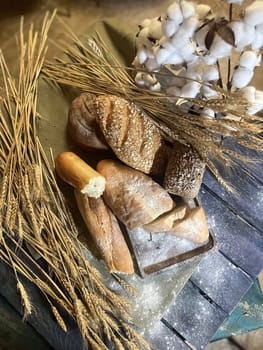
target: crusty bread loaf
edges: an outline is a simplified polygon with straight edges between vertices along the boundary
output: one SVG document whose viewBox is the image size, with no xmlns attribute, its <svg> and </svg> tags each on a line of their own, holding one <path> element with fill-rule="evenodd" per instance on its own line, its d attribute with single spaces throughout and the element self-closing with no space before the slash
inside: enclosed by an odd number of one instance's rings
<svg viewBox="0 0 263 350">
<path fill-rule="evenodd" d="M 103 198 L 90 198 L 86 195 L 79 192 L 80 191 L 75 190 L 75 195 L 79 209 L 88 229 L 89 233 L 97 247 L 110 272 L 117 272 L 129 274 L 134 273 L 133 261 L 129 250 L 118 223 L 115 217 L 108 207 L 104 203 Z"/>
<path fill-rule="evenodd" d="M 120 97 L 111 95 L 103 95 L 105 96 L 100 96 L 96 99 L 97 105 L 97 118 L 98 122 L 107 142 L 119 159 L 133 168 L 149 174 L 153 165 L 155 157 L 161 145 L 161 139 L 160 132 L 150 119 L 146 115 L 145 113 L 134 104 Z"/>
<path fill-rule="evenodd" d="M 141 172 L 128 167 L 117 161 L 109 160 L 103 160 L 98 163 L 96 170 L 106 178 L 106 185 L 103 197 L 110 208 L 120 221 L 126 225 L 129 229 L 133 229 L 137 227 L 142 226 L 152 221 L 160 215 L 172 209 L 175 204 L 167 192 L 158 184 L 149 177 Z"/>
<path fill-rule="evenodd" d="M 209 236 L 209 232 L 205 214 L 204 209 L 200 206 L 190 210 L 189 214 L 181 220 L 175 221 L 172 229 L 168 231 L 168 233 L 190 240 L 196 243 L 201 243 L 206 242 Z"/>
<path fill-rule="evenodd" d="M 189 206 L 187 204 L 183 204 L 182 206 L 176 207 L 167 213 L 162 214 L 162 215 L 153 221 L 143 226 L 144 229 L 153 233 L 164 232 L 172 230 L 176 221 L 183 219 L 189 212 L 190 210 Z"/>
<path fill-rule="evenodd" d="M 66 182 L 83 193 L 87 194 L 91 197 L 97 198 L 101 196 L 105 188 L 105 178 L 102 176 L 85 162 L 77 155 L 72 152 L 62 152 L 56 157 L 55 162 L 55 167 L 56 171 L 61 178 Z"/>
<path fill-rule="evenodd" d="M 70 107 L 68 115 L 68 134 L 75 144 L 86 150 L 105 150 L 110 149 L 102 133 L 96 120 L 96 112 L 95 105 L 96 95 L 88 93 L 83 93 L 74 99 Z"/>
<path fill-rule="evenodd" d="M 180 143 L 176 142 L 170 155 L 165 173 L 164 181 L 163 186 L 168 192 L 188 199 L 192 199 L 196 197 L 200 189 L 205 169 L 205 163 L 201 159 L 198 153 L 195 149 L 190 146 L 187 146 Z"/>
</svg>

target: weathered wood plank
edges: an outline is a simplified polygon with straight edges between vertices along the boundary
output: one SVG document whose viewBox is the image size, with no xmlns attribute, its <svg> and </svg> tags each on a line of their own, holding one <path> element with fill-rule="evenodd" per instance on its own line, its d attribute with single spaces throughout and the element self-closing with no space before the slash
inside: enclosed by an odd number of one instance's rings
<svg viewBox="0 0 263 350">
<path fill-rule="evenodd" d="M 199 197 L 205 209 L 207 216 L 209 227 L 212 229 L 217 240 L 218 249 L 228 257 L 235 264 L 241 268 L 247 273 L 253 277 L 256 278 L 263 266 L 263 238 L 256 229 L 243 220 L 233 212 L 216 196 L 208 189 L 203 186 L 200 192 Z"/>
<path fill-rule="evenodd" d="M 216 305 L 212 303 L 202 295 L 201 295 L 199 291 L 190 280 L 185 286 L 177 298 L 175 303 L 170 309 L 168 313 L 165 314 L 163 318 L 180 334 L 185 338 L 190 345 L 199 349 L 204 348 L 208 343 L 219 327 L 226 318 L 228 314 Z"/>
<path fill-rule="evenodd" d="M 258 229 L 259 232 L 263 233 L 263 185 L 259 183 L 254 179 L 249 177 L 241 168 L 238 176 L 233 179 L 230 175 L 225 177 L 239 190 L 235 193 L 230 193 L 219 184 L 211 174 L 209 171 L 206 171 L 204 178 L 204 184 L 203 188 L 209 189 L 214 192 L 217 197 L 221 199 L 225 206 L 232 210 L 236 215 L 240 216 L 253 226 Z"/>
<path fill-rule="evenodd" d="M 203 259 L 191 277 L 191 281 L 207 295 L 211 299 L 227 313 L 230 314 L 236 305 L 237 301 L 241 299 L 254 281 L 240 269 L 227 260 L 220 252 L 216 252 Z"/>
</svg>

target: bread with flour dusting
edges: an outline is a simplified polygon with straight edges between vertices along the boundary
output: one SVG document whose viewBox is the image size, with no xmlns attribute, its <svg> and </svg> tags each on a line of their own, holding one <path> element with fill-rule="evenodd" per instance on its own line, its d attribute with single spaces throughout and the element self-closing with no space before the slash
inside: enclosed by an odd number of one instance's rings
<svg viewBox="0 0 263 350">
<path fill-rule="evenodd" d="M 141 109 L 133 103 L 126 100 L 120 97 L 112 95 L 104 95 L 102 96 L 98 96 L 96 100 L 97 120 L 107 142 L 117 157 L 126 164 L 133 168 L 141 171 L 149 175 L 154 165 L 155 158 L 158 157 L 160 162 L 160 150 L 163 145 L 159 130 Z"/>
<path fill-rule="evenodd" d="M 97 170 L 106 180 L 106 184 L 103 196 L 107 205 L 110 207 L 118 219 L 130 229 L 142 226 L 152 221 L 162 214 L 172 209 L 174 205 L 173 200 L 165 190 L 148 176 L 141 172 L 122 164 L 121 162 L 109 159 L 100 161 L 97 166 Z"/>
</svg>

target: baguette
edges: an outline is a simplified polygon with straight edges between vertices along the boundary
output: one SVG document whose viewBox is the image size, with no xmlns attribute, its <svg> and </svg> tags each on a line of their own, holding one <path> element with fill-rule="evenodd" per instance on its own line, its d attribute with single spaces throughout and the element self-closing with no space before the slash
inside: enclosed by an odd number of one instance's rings
<svg viewBox="0 0 263 350">
<path fill-rule="evenodd" d="M 103 197 L 106 203 L 121 222 L 126 225 L 128 229 L 133 229 L 144 225 L 152 221 L 163 213 L 172 209 L 174 205 L 174 202 L 167 192 L 158 184 L 149 177 L 141 172 L 128 167 L 117 161 L 111 160 L 103 160 L 98 163 L 97 168 L 98 172 L 102 174 L 106 180 L 106 185 Z"/>
<path fill-rule="evenodd" d="M 75 190 L 75 195 L 80 212 L 85 222 L 89 232 L 101 255 L 106 265 L 110 272 L 116 272 L 128 274 L 134 273 L 133 261 L 131 255 L 116 218 L 110 210 L 105 204 L 102 198 L 90 198 L 85 194 L 83 194 L 77 190 Z"/>
<path fill-rule="evenodd" d="M 101 196 L 105 188 L 105 178 L 96 171 L 85 162 L 73 152 L 62 152 L 56 157 L 55 162 L 55 168 L 59 176 L 66 182 L 71 185 L 82 193 L 86 194 L 91 197 L 97 198 Z"/>
</svg>

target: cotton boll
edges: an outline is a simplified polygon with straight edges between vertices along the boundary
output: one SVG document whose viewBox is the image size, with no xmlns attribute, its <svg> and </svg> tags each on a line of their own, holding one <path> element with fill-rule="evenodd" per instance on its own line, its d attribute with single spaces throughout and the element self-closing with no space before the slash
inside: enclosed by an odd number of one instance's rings
<svg viewBox="0 0 263 350">
<path fill-rule="evenodd" d="M 255 29 L 256 31 L 262 34 L 263 34 L 263 23 L 258 25 L 255 27 Z"/>
<path fill-rule="evenodd" d="M 142 76 L 143 79 L 146 85 L 149 86 L 154 85 L 157 81 L 155 76 L 147 73 L 143 73 Z"/>
<path fill-rule="evenodd" d="M 148 42 L 149 29 L 150 28 L 146 27 L 144 28 L 138 33 L 137 40 L 137 44 L 138 46 L 143 45 L 143 44 Z"/>
<path fill-rule="evenodd" d="M 159 44 L 159 45 L 162 49 L 163 48 L 170 50 L 173 50 L 174 48 L 170 40 L 170 39 L 165 36 L 164 36 L 160 39 Z"/>
<path fill-rule="evenodd" d="M 212 88 L 206 85 L 203 85 L 201 88 L 201 93 L 204 97 L 209 98 L 215 97 L 218 96 L 217 90 L 216 92 L 213 88 Z"/>
<path fill-rule="evenodd" d="M 182 87 L 181 92 L 181 97 L 188 98 L 195 98 L 198 93 L 199 93 L 200 89 L 200 84 L 197 82 L 193 81 L 189 81 Z"/>
<path fill-rule="evenodd" d="M 213 65 L 217 62 L 218 58 L 214 56 L 210 55 L 205 55 L 207 56 L 203 56 L 202 59 L 205 64 L 209 65 Z"/>
<path fill-rule="evenodd" d="M 246 99 L 248 101 L 252 103 L 255 101 L 255 96 L 256 90 L 254 86 L 247 86 L 241 89 L 240 90 L 242 97 Z"/>
<path fill-rule="evenodd" d="M 192 3 L 188 1 L 183 1 L 185 0 L 181 1 L 180 5 L 183 17 L 186 19 L 190 17 L 195 16 L 195 5 Z"/>
<path fill-rule="evenodd" d="M 229 44 L 225 41 L 217 34 L 216 34 L 214 38 L 211 46 L 209 50 L 211 56 L 217 57 L 219 59 L 230 56 L 231 54 L 232 49 L 232 45 Z"/>
<path fill-rule="evenodd" d="M 213 81 L 215 81 L 219 79 L 219 75 L 218 68 L 214 66 L 209 66 L 207 67 L 206 67 L 202 75 L 202 80 L 206 82 Z"/>
<path fill-rule="evenodd" d="M 244 47 L 245 47 L 251 44 L 255 37 L 255 27 L 246 23 L 242 21 L 234 21 L 229 24 L 229 27 L 233 30 L 235 37 L 235 44 L 237 48 L 238 51 L 242 51 Z"/>
<path fill-rule="evenodd" d="M 203 109 L 201 113 L 199 114 L 203 117 L 209 119 L 214 119 L 215 117 L 215 112 L 211 109 L 206 108 L 208 109 Z"/>
<path fill-rule="evenodd" d="M 247 113 L 251 115 L 253 115 L 257 113 L 263 109 L 263 91 L 257 90 L 255 92 L 255 99 L 252 103 L 247 109 Z"/>
<path fill-rule="evenodd" d="M 167 58 L 171 55 L 172 51 L 173 50 L 164 49 L 166 48 L 159 48 L 157 52 L 156 53 L 156 59 L 157 63 L 161 65 L 162 64 L 164 63 Z"/>
<path fill-rule="evenodd" d="M 260 31 L 255 30 L 255 35 L 254 39 L 251 44 L 251 48 L 254 50 L 256 50 L 260 49 L 263 45 L 263 33 L 259 32 Z"/>
<path fill-rule="evenodd" d="M 178 98 L 181 94 L 181 89 L 175 86 L 172 86 L 168 87 L 166 91 L 168 95 L 173 96 L 177 96 Z"/>
<path fill-rule="evenodd" d="M 252 78 L 253 78 L 254 71 L 247 68 L 241 67 L 239 66 L 238 68 L 234 70 L 232 80 L 232 86 L 239 89 L 243 88 L 248 85 Z"/>
<path fill-rule="evenodd" d="M 177 2 L 175 2 L 169 6 L 167 10 L 167 15 L 169 19 L 173 20 L 176 25 L 178 25 L 182 23 L 183 21 L 183 17 L 180 6 L 179 5 Z"/>
<path fill-rule="evenodd" d="M 196 44 L 193 42 L 188 41 L 185 45 L 181 47 L 180 52 L 180 54 L 186 62 L 192 60 L 193 56 L 194 52 L 195 54 Z"/>
<path fill-rule="evenodd" d="M 153 91 L 160 91 L 161 90 L 161 86 L 159 82 L 156 82 L 156 83 L 150 86 L 150 90 Z"/>
<path fill-rule="evenodd" d="M 157 62 L 155 58 L 151 58 L 147 59 L 147 60 L 145 64 L 146 69 L 151 72 L 158 71 L 160 69 L 160 65 Z"/>
<path fill-rule="evenodd" d="M 143 76 L 142 72 L 138 72 L 135 77 L 134 79 L 136 84 L 141 87 L 144 87 L 146 85 L 144 79 L 143 80 Z"/>
<path fill-rule="evenodd" d="M 147 59 L 148 57 L 147 52 L 145 48 L 140 48 L 137 53 L 138 60 L 139 64 L 143 64 Z"/>
<path fill-rule="evenodd" d="M 145 19 L 140 23 L 139 28 L 144 28 L 149 26 L 151 22 L 151 19 L 145 18 L 147 19 Z"/>
<path fill-rule="evenodd" d="M 173 36 L 178 28 L 178 25 L 172 20 L 168 19 L 163 22 L 163 31 L 166 36 L 169 37 Z"/>
<path fill-rule="evenodd" d="M 151 22 L 148 28 L 149 28 L 148 33 L 148 37 L 155 39 L 160 39 L 162 35 L 162 23 L 160 19 L 160 17 L 156 18 L 154 18 Z"/>
<path fill-rule="evenodd" d="M 263 23 L 263 2 L 261 1 L 255 1 L 245 8 L 244 19 L 244 21 L 248 24 L 255 26 L 259 24 Z"/>
<path fill-rule="evenodd" d="M 240 66 L 245 67 L 251 69 L 255 69 L 253 68 L 257 65 L 258 57 L 257 53 L 255 51 L 249 50 L 244 52 L 240 55 L 239 64 Z"/>
<path fill-rule="evenodd" d="M 179 28 L 172 38 L 171 37 L 171 42 L 174 47 L 178 49 L 185 45 L 189 40 L 192 37 L 197 25 L 198 25 L 198 20 L 195 18 L 188 18 L 188 19 L 184 21 L 184 22 Z"/>
<path fill-rule="evenodd" d="M 201 20 L 205 19 L 207 16 L 211 11 L 211 7 L 207 5 L 203 4 L 198 4 L 196 7 L 196 11 L 197 17 Z"/>
<path fill-rule="evenodd" d="M 183 63 L 184 61 L 182 57 L 174 51 L 171 55 L 167 57 L 167 58 L 164 62 L 164 64 L 178 65 Z"/>
</svg>

